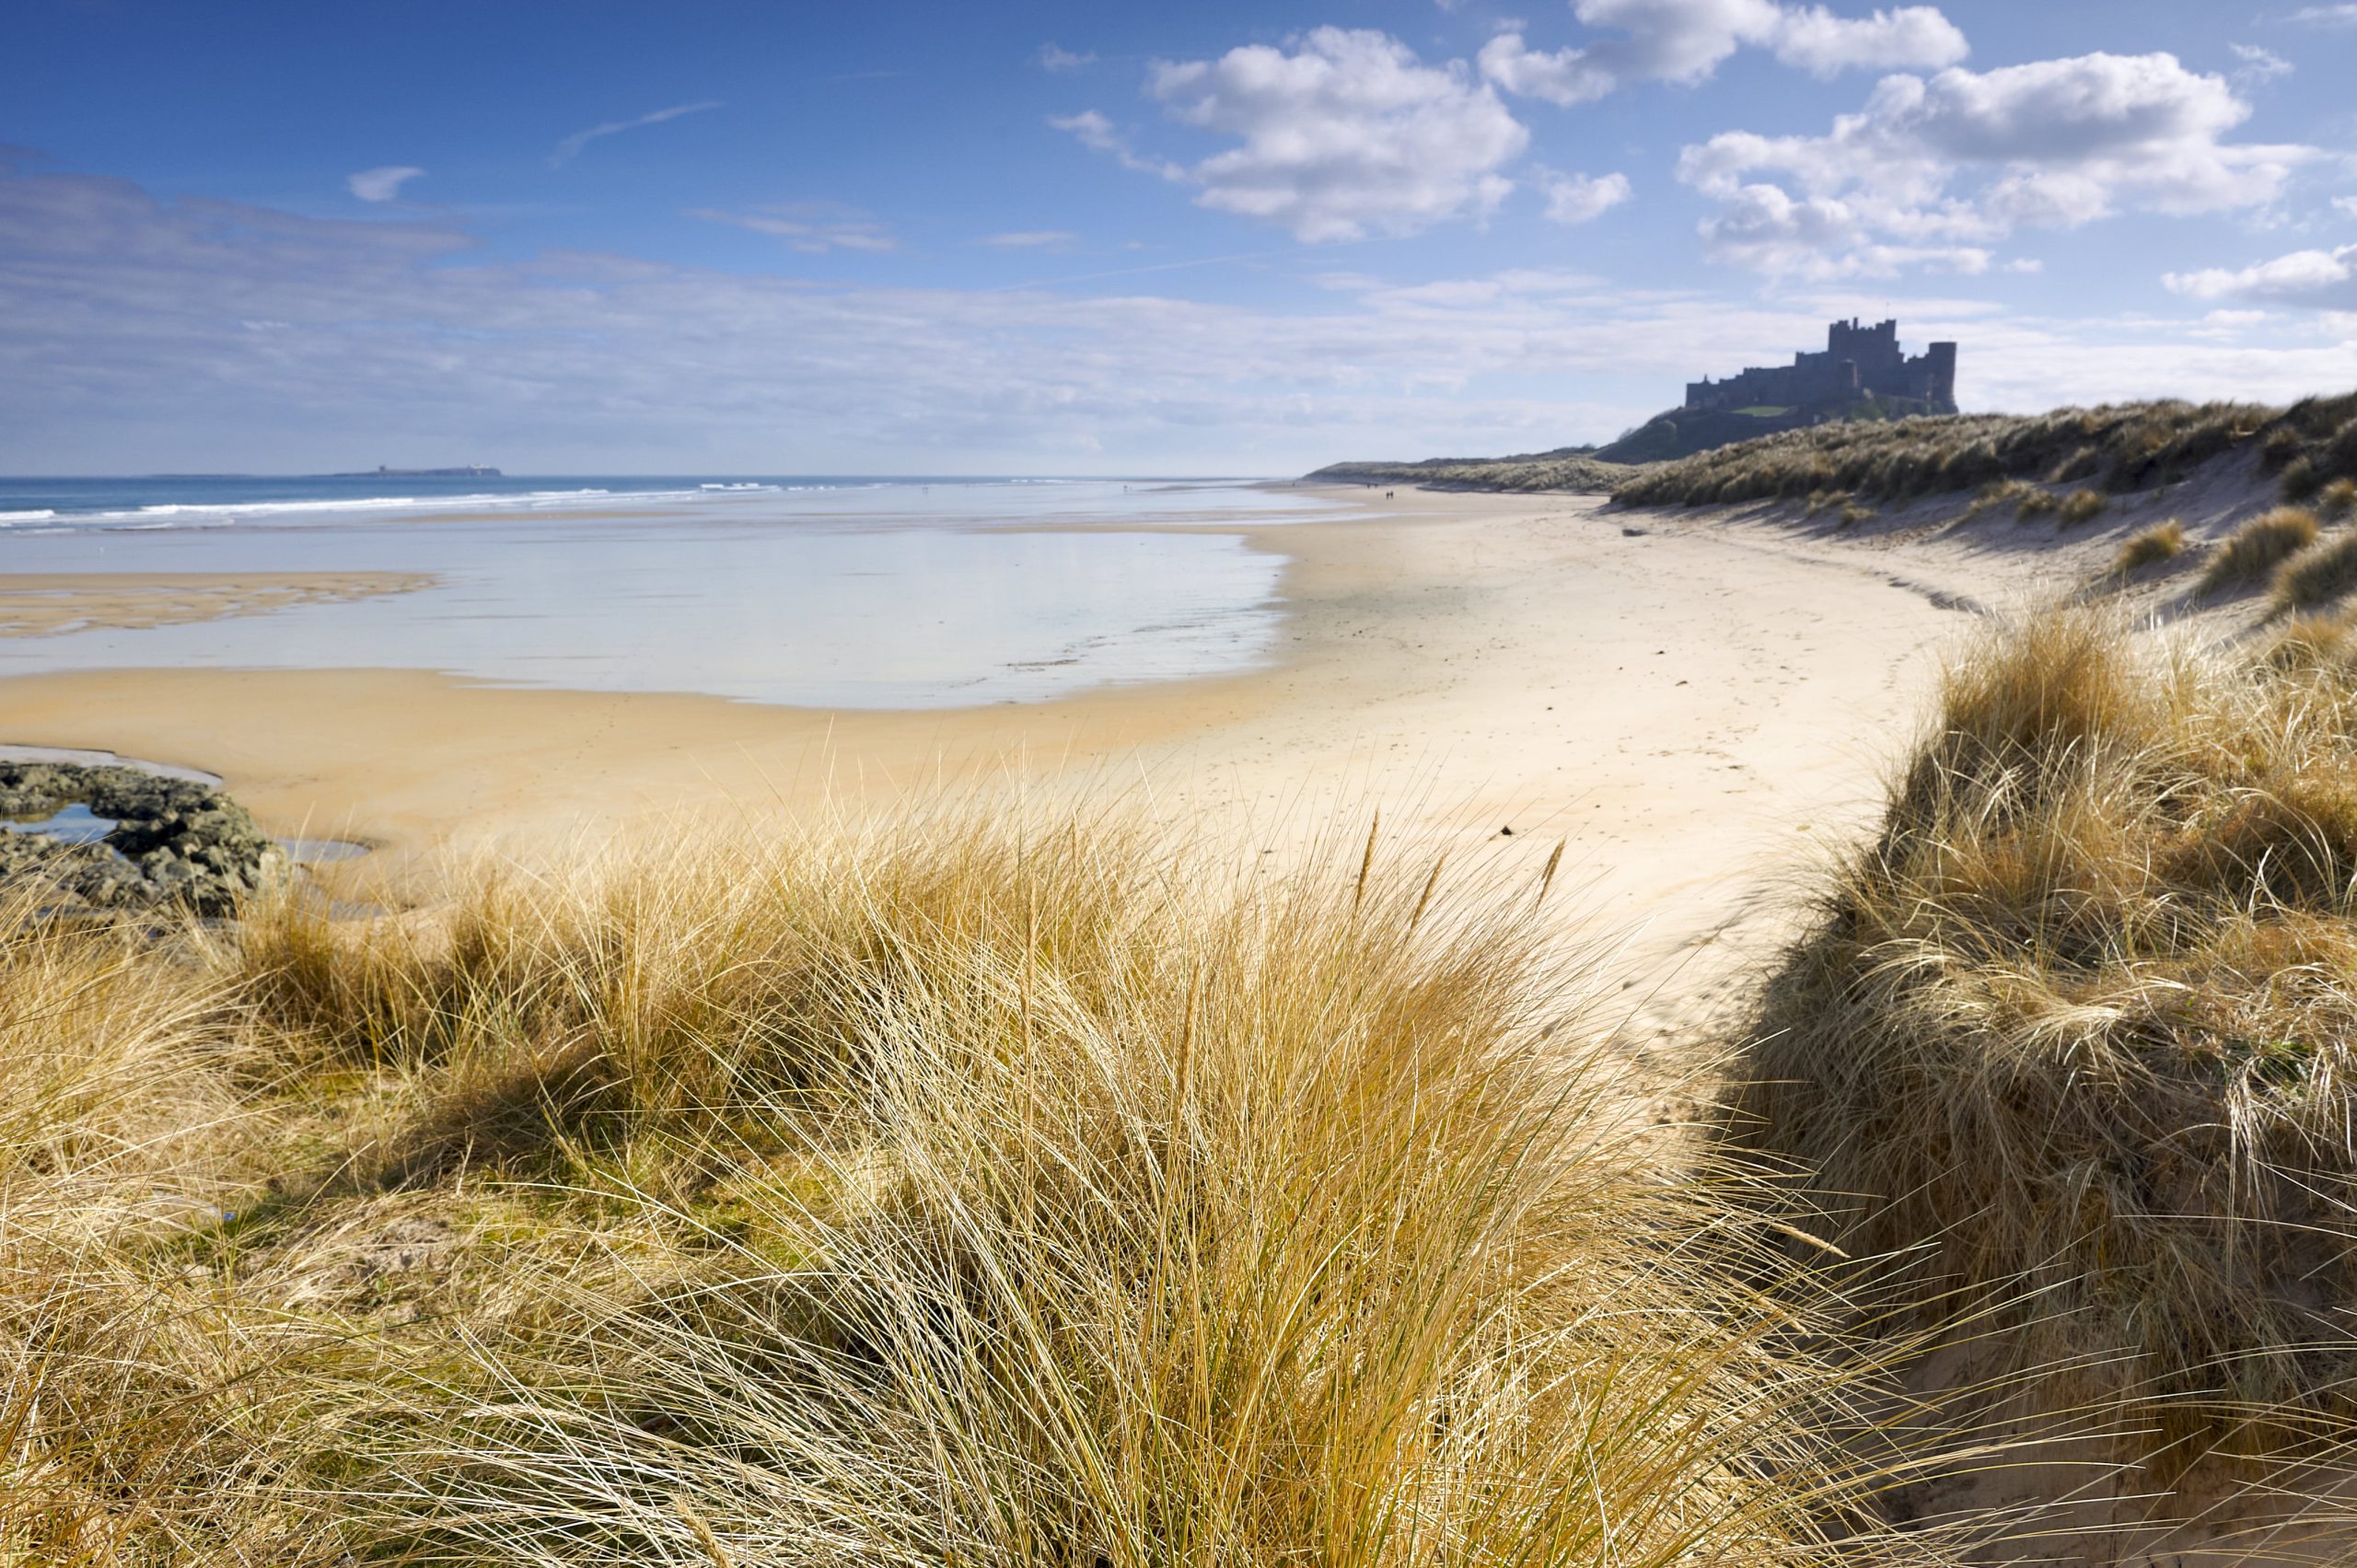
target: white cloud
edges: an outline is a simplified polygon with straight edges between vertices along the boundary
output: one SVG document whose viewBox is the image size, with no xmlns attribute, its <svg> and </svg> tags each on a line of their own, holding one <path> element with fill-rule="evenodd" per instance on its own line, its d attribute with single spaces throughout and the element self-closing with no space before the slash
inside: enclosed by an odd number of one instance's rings
<svg viewBox="0 0 2357 1568">
<path fill-rule="evenodd" d="M 2357 195 L 2334 197 L 2331 203 L 2335 210 L 2347 216 L 2357 217 Z"/>
<path fill-rule="evenodd" d="M 1295 472 L 1345 457 L 1530 450 L 1606 436 L 1675 401 L 1684 380 L 1818 343 L 1829 317 L 1896 312 L 1909 340 L 1959 339 L 1969 406 L 2031 409 L 2131 397 L 2285 399 L 2349 381 L 2357 315 L 2310 317 L 2289 345 L 2201 341 L 2194 320 L 2039 319 L 1977 298 L 1812 289 L 1731 300 L 1613 286 L 1571 273 L 1516 272 L 1393 283 L 1363 275 L 1284 309 L 1125 289 L 1103 294 L 1044 287 L 1000 292 L 837 285 L 574 251 L 503 258 L 450 221 L 328 221 L 218 202 L 159 202 L 123 180 L 0 172 L 0 467 L 40 460 L 73 470 L 327 469 L 366 444 L 474 451 L 519 471 Z"/>
<path fill-rule="evenodd" d="M 2357 306 L 2357 287 L 2351 286 L 2357 274 L 2357 244 L 2332 250 L 2304 250 L 2239 269 L 2211 269 L 2164 274 L 2163 282 L 2171 291 L 2197 299 L 2240 297 L 2319 307 Z"/>
<path fill-rule="evenodd" d="M 1769 49 L 1780 61 L 1826 78 L 1851 68 L 1886 69 L 1953 65 L 1969 52 L 1965 35 L 1932 6 L 1902 6 L 1860 18 L 1838 17 L 1823 5 L 1796 6 L 1768 0 L 1576 0 L 1573 10 L 1581 23 L 1621 33 L 1581 47 L 1542 52 L 1529 48 L 1520 29 L 1500 33 L 1477 56 L 1482 75 L 1505 91 L 1566 105 L 1599 99 L 1631 80 L 1659 80 L 1689 85 L 1706 79 L 1740 47 Z"/>
<path fill-rule="evenodd" d="M 2276 319 L 2270 311 L 2259 310 L 2212 309 L 2204 314 L 2199 322 L 2185 329 L 2189 336 L 2208 343 L 2227 343 L 2247 342 L 2254 329 L 2268 325 Z"/>
<path fill-rule="evenodd" d="M 1954 65 L 1969 52 L 1967 38 L 1933 6 L 1904 6 L 1859 19 L 1837 18 L 1821 5 L 1804 9 L 1785 9 L 1769 44 L 1779 60 L 1827 78 L 1845 69 L 1887 69 Z"/>
<path fill-rule="evenodd" d="M 1077 52 L 1065 50 L 1051 41 L 1041 46 L 1038 57 L 1039 63 L 1042 68 L 1051 72 L 1062 72 L 1078 69 L 1096 63 L 1097 56 L 1092 52 Z"/>
<path fill-rule="evenodd" d="M 782 239 L 793 250 L 809 254 L 822 254 L 840 250 L 875 253 L 893 250 L 898 244 L 884 226 L 866 214 L 824 203 L 768 204 L 741 214 L 709 208 L 687 209 L 685 215 L 730 225 Z"/>
<path fill-rule="evenodd" d="M 1037 230 L 1003 232 L 983 237 L 979 243 L 995 248 L 1016 250 L 1053 249 L 1067 246 L 1078 237 L 1071 231 Z"/>
<path fill-rule="evenodd" d="M 2235 73 L 2235 80 L 2241 85 L 2255 87 L 2293 73 L 2293 64 L 2262 46 L 2234 43 L 2229 45 L 2230 50 L 2243 64 Z"/>
<path fill-rule="evenodd" d="M 1548 198 L 1546 215 L 1550 221 L 1570 226 L 1587 222 L 1630 199 L 1631 189 L 1626 175 L 1616 172 L 1592 178 L 1580 173 L 1548 178 L 1545 187 Z"/>
<path fill-rule="evenodd" d="M 1177 182 L 1189 179 L 1187 170 L 1176 163 L 1142 157 L 1134 151 L 1128 138 L 1100 111 L 1089 110 L 1067 116 L 1050 117 L 1050 127 L 1074 134 L 1084 145 L 1114 157 L 1124 168 Z"/>
<path fill-rule="evenodd" d="M 2340 28 L 2357 28 L 2357 4 L 2329 4 L 2305 6 L 2290 14 L 2287 19 L 2294 24 Z"/>
<path fill-rule="evenodd" d="M 1213 61 L 1156 64 L 1149 75 L 1148 90 L 1176 120 L 1195 128 L 1237 138 L 1240 145 L 1186 168 L 1182 176 L 1200 188 L 1199 204 L 1284 227 L 1306 243 L 1357 238 L 1370 232 L 1407 235 L 1448 219 L 1490 212 L 1513 187 L 1500 170 L 1525 151 L 1529 135 L 1486 85 L 1478 84 L 1461 63 L 1426 66 L 1407 46 L 1381 32 L 1320 27 L 1281 47 L 1242 46 Z"/>
<path fill-rule="evenodd" d="M 1529 50 L 1521 33 L 1511 31 L 1493 36 L 1478 53 L 1477 62 L 1481 76 L 1510 94 L 1538 98 L 1565 107 L 1607 96 L 1619 84 L 1612 73 L 1576 49 L 1545 52 Z"/>
<path fill-rule="evenodd" d="M 1682 150 L 1678 177 L 1724 205 L 1701 229 L 1717 257 L 1766 271 L 1831 276 L 1927 261 L 1974 270 L 1971 255 L 2022 226 L 2072 227 L 2128 209 L 2182 215 L 2265 207 L 2278 197 L 2293 168 L 2318 155 L 2305 146 L 2229 143 L 2223 137 L 2250 112 L 2222 76 L 2191 73 L 2167 53 L 2129 57 L 2098 53 L 1978 72 L 1953 68 L 1927 79 L 1902 74 L 1883 78 L 1859 113 L 1840 115 L 1827 135 L 1771 137 L 1734 131 Z"/>
<path fill-rule="evenodd" d="M 1717 260 L 1771 273 L 1794 273 L 1819 280 L 1893 276 L 1910 269 L 1976 274 L 1988 271 L 1993 257 L 1985 247 L 1972 244 L 1895 243 L 1877 238 L 1874 226 L 1854 204 L 1831 196 L 1794 196 L 1774 183 L 1747 183 L 1712 192 L 1722 202 L 1721 213 L 1702 223 L 1702 232 L 1712 255 Z"/>
<path fill-rule="evenodd" d="M 347 177 L 347 186 L 353 195 L 363 201 L 372 203 L 389 203 L 397 199 L 401 186 L 408 181 L 425 175 L 425 169 L 411 166 L 387 166 L 356 172 Z"/>
<path fill-rule="evenodd" d="M 685 116 L 712 110 L 726 106 L 722 100 L 707 100 L 665 108 L 630 120 L 605 122 L 565 137 L 557 145 L 551 160 L 552 166 L 561 166 L 577 156 L 593 141 L 632 130 L 658 124 Z"/>
</svg>

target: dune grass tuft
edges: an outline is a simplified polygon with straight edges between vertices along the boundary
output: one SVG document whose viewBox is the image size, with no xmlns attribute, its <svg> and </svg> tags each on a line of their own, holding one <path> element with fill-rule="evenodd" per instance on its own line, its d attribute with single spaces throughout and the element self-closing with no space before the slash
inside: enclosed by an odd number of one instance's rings
<svg viewBox="0 0 2357 1568">
<path fill-rule="evenodd" d="M 2100 490 L 2082 487 L 2062 497 L 2057 508 L 2058 525 L 2067 527 L 2085 522 L 2101 514 L 2108 505 L 2108 499 Z"/>
<path fill-rule="evenodd" d="M 2280 563 L 2314 543 L 2321 530 L 2314 513 L 2297 507 L 2278 507 L 2243 525 L 2212 558 L 2200 581 L 2200 591 L 2212 594 L 2254 582 L 2270 575 Z"/>
<path fill-rule="evenodd" d="M 1918 1251 L 1914 1303 L 2000 1313 L 2023 1364 L 2072 1367 L 2086 1397 L 2119 1408 L 2146 1438 L 2295 1427 L 2334 1409 L 2357 1357 L 2331 1307 L 2357 1288 L 2348 1204 L 2357 1198 L 2357 1098 L 2351 1075 L 2357 1019 L 2357 682 L 2339 631 L 2304 622 L 2247 665 L 2135 645 L 2122 624 L 2081 610 L 1992 635 L 1945 676 L 1936 722 L 1891 793 L 1880 835 L 1831 877 L 1821 924 L 1794 950 L 1764 997 L 1729 1125 L 1737 1137 L 1797 1162 L 1805 1223 L 1860 1252 Z"/>
<path fill-rule="evenodd" d="M 2171 519 L 2137 534 L 2123 543 L 2114 559 L 2112 574 L 2123 576 L 2142 567 L 2176 558 L 2186 550 L 2188 540 L 2181 523 L 2176 519 Z"/>
<path fill-rule="evenodd" d="M 1582 977 L 1533 914 L 1550 874 L 1460 877 L 1371 833 L 1292 875 L 1217 866 L 1104 818 L 1013 816 L 985 827 L 946 819 L 540 867 L 462 869 L 443 904 L 394 919 L 332 923 L 314 902 L 256 903 L 233 928 L 169 935 L 0 918 L 0 1539 L 41 1562 L 655 1562 L 1562 1564 L 1798 1561 L 1871 1527 L 1864 1469 L 1844 1440 L 1867 1369 L 1834 1357 L 1822 1292 L 1759 1247 L 1737 1170 L 1706 1161 L 1668 1174 L 1581 1043 Z"/>
<path fill-rule="evenodd" d="M 2345 535 L 2320 542 L 2282 563 L 2273 582 L 2277 605 L 2288 609 L 2312 609 L 2337 599 L 2357 586 L 2357 536 Z"/>
</svg>

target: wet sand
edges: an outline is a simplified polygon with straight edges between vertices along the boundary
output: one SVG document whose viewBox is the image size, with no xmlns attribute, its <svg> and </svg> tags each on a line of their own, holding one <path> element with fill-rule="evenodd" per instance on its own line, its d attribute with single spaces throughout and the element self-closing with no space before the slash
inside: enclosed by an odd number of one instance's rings
<svg viewBox="0 0 2357 1568">
<path fill-rule="evenodd" d="M 20 638 L 98 628 L 134 630 L 260 614 L 300 605 L 341 602 L 419 589 L 434 581 L 430 575 L 388 572 L 305 573 L 0 573 L 0 637 Z"/>
<path fill-rule="evenodd" d="M 1903 738 L 1936 640 L 1959 628 L 1958 594 L 1997 591 L 2021 574 L 1961 555 L 1913 561 L 1919 579 L 1898 583 L 1875 563 L 1769 531 L 1607 513 L 1594 497 L 1407 494 L 1388 503 L 1343 491 L 1374 515 L 1348 521 L 1227 527 L 1284 560 L 1277 663 L 1252 673 L 1098 690 L 1050 702 L 919 712 L 793 710 L 702 697 L 503 689 L 408 670 L 128 670 L 29 676 L 0 681 L 0 741 L 100 748 L 217 771 L 273 832 L 358 838 L 385 846 L 376 874 L 443 852 L 492 847 L 529 856 L 575 838 L 677 830 L 681 816 L 746 833 L 812 809 L 873 807 L 935 789 L 1118 792 L 1145 812 L 1250 848 L 1283 852 L 1323 831 L 1348 838 L 1380 807 L 1387 853 L 1538 860 L 1564 841 L 1566 900 L 1627 938 L 1627 970 L 1656 1025 L 1712 1005 L 1731 952 L 1772 932 L 1783 905 L 1778 877 L 1867 819 L 1886 760 Z"/>
</svg>

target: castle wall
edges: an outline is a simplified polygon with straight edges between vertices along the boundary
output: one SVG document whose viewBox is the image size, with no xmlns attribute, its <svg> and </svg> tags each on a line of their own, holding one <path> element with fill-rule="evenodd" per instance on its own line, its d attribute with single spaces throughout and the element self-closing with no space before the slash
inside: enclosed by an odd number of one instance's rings
<svg viewBox="0 0 2357 1568">
<path fill-rule="evenodd" d="M 1801 406 L 1852 401 L 1865 394 L 1953 404 L 1956 346 L 1953 342 L 1931 344 L 1924 354 L 1905 357 L 1898 342 L 1895 318 L 1866 327 L 1854 320 L 1829 323 L 1826 351 L 1796 353 L 1791 366 L 1750 367 L 1721 381 L 1705 380 L 1687 384 L 1685 408 L 1699 410 L 1724 410 L 1753 406 Z"/>
</svg>

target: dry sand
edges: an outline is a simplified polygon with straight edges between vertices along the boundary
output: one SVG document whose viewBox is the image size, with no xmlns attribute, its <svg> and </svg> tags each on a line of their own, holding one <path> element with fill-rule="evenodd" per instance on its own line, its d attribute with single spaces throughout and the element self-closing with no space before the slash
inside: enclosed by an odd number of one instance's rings
<svg viewBox="0 0 2357 1568">
<path fill-rule="evenodd" d="M 273 831 L 359 838 L 386 847 L 377 874 L 438 851 L 494 845 L 527 855 L 571 836 L 672 830 L 681 813 L 746 830 L 825 802 L 865 807 L 935 788 L 1120 791 L 1158 816 L 1282 854 L 1321 830 L 1351 840 L 1380 807 L 1387 853 L 1538 864 L 1560 839 L 1567 844 L 1562 899 L 1626 942 L 1623 972 L 1645 1034 L 1689 1020 L 1724 992 L 1732 959 L 1780 930 L 1784 878 L 1867 819 L 1885 763 L 1909 733 L 1934 645 L 1967 622 L 1959 609 L 2018 595 L 2052 565 L 2045 553 L 1912 543 L 1900 572 L 1874 542 L 1696 513 L 1621 514 L 1592 497 L 1407 494 L 1389 503 L 1348 491 L 1373 517 L 1344 522 L 1230 528 L 1287 558 L 1280 662 L 1254 674 L 1097 691 L 1046 703 L 925 713 L 826 712 L 756 706 L 707 698 L 497 689 L 413 671 L 122 670 L 0 680 L 0 742 L 91 747 L 215 770 Z M 122 593 L 240 613 L 279 592 L 371 591 L 362 585 L 251 578 L 194 586 L 132 578 Z M 0 607 L 57 587 L 0 579 Z"/>
<path fill-rule="evenodd" d="M 1664 1067 L 1635 1081 L 1666 1117 L 1683 1109 L 1661 1089 L 1695 1067 L 1689 1051 L 1794 922 L 1800 879 L 1872 822 L 1885 772 L 1914 732 L 1941 647 L 1982 612 L 2089 588 L 2127 535 L 2180 515 L 2198 548 L 2118 590 L 2141 608 L 2180 613 L 2203 548 L 2267 501 L 2248 475 L 2216 475 L 2115 509 L 2074 534 L 1996 517 L 1959 523 L 1965 497 L 1944 497 L 1852 528 L 1770 507 L 1619 513 L 1592 497 L 1405 494 L 1353 521 L 1235 529 L 1287 559 L 1281 660 L 1250 675 L 1095 692 L 1052 703 L 921 714 L 793 711 L 710 699 L 494 689 L 412 671 L 129 670 L 0 679 L 0 741 L 94 748 L 215 770 L 273 831 L 360 837 L 387 850 L 343 877 L 396 876 L 441 852 L 495 847 L 529 856 L 562 840 L 678 831 L 683 815 L 744 832 L 830 805 L 870 808 L 937 788 L 1120 794 L 1155 815 L 1281 858 L 1322 833 L 1355 850 L 1372 811 L 1383 811 L 1383 852 L 1532 877 L 1558 841 L 1567 845 L 1561 904 L 1620 943 L 1613 1007 L 1630 1059 Z M 2225 1539 L 2259 1518 L 2240 1498 L 2193 1492 L 2143 1503 L 2119 1496 L 2152 1480 L 2023 1458 L 2021 1464 L 1915 1500 L 1931 1507 L 2084 1497 L 2013 1550 L 2059 1562 L 2242 1562 Z M 2201 612 L 2228 635 L 2254 618 L 2248 600 Z M 2164 1520 L 2214 1508 L 2200 1524 L 2136 1527 L 2147 1509 Z M 2290 1562 L 2331 1546 L 2270 1541 Z M 223 604 L 255 603 L 253 579 Z"/>
</svg>

